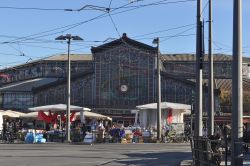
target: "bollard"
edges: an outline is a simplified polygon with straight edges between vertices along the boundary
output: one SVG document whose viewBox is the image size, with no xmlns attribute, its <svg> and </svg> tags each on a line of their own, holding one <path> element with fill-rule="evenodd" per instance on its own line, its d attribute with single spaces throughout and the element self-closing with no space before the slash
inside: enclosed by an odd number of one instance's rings
<svg viewBox="0 0 250 166">
<path fill-rule="evenodd" d="M 243 163 L 243 154 L 244 146 L 243 148 L 244 142 L 235 142 L 234 145 L 235 158 L 234 163 L 238 165 Z M 238 151 L 238 155 L 237 153 Z"/>
</svg>

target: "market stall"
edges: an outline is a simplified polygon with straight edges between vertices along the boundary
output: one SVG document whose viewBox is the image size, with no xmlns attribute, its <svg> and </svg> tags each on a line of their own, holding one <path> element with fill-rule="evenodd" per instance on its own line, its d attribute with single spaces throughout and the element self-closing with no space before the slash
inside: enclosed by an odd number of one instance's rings
<svg viewBox="0 0 250 166">
<path fill-rule="evenodd" d="M 108 136 L 108 132 L 105 128 L 106 125 L 107 128 L 107 123 L 105 124 L 105 122 L 109 122 L 110 124 L 112 120 L 112 118 L 104 115 L 92 112 L 86 111 L 76 112 L 76 116 L 75 121 L 79 120 L 83 123 L 86 124 L 87 130 L 86 135 L 84 139 L 84 143 L 90 143 L 88 144 L 95 142 L 105 142 L 105 140 Z"/>
<path fill-rule="evenodd" d="M 166 102 L 162 102 L 161 105 L 161 119 L 162 125 L 170 124 L 175 123 L 183 123 L 183 115 L 186 114 L 190 114 L 191 112 L 191 105 L 176 103 Z M 157 126 L 157 103 L 151 103 L 149 104 L 136 106 L 136 107 L 139 111 L 139 118 L 140 126 L 144 128 L 156 128 Z"/>
<path fill-rule="evenodd" d="M 54 105 L 49 105 L 34 107 L 28 109 L 29 111 L 38 112 L 37 114 L 33 113 L 28 114 L 27 116 L 37 116 L 37 117 L 38 120 L 42 120 L 47 123 L 54 124 L 55 124 L 59 117 L 60 125 L 59 123 L 59 128 L 61 128 L 61 122 L 65 122 L 66 121 L 66 117 L 67 105 L 65 104 L 56 104 Z M 76 112 L 89 111 L 90 111 L 90 109 L 85 107 L 81 107 L 72 105 L 70 105 L 70 110 L 71 112 L 70 116 L 70 120 L 71 122 L 75 120 L 75 116 Z"/>
<path fill-rule="evenodd" d="M 34 118 L 35 116 L 37 121 L 43 121 L 45 125 L 46 135 L 47 139 L 50 141 L 56 141 L 56 142 L 60 141 L 60 142 L 64 140 L 65 132 L 64 128 L 65 128 L 66 123 L 66 119 L 67 105 L 65 104 L 55 104 L 53 105 L 49 105 L 34 107 L 27 109 L 30 111 L 34 111 L 31 113 L 29 113 L 23 117 L 25 118 L 30 117 L 30 119 Z M 89 108 L 70 105 L 70 119 L 71 125 L 73 125 L 75 120 L 76 114 L 77 112 L 84 111 L 90 111 L 90 109 Z M 75 133 L 75 125 L 71 131 L 71 132 Z M 75 137 L 75 135 L 72 136 Z"/>
<path fill-rule="evenodd" d="M 20 112 L 9 110 L 0 110 L 0 130 L 4 129 L 3 128 L 3 126 L 4 120 L 9 119 L 14 119 L 18 118 L 22 115 L 25 114 Z"/>
<path fill-rule="evenodd" d="M 22 124 L 21 126 L 20 116 L 24 114 L 23 113 L 15 111 L 9 110 L 0 110 L 0 131 L 1 137 L 0 139 L 9 143 L 16 141 L 18 141 L 22 140 L 23 137 L 21 129 Z"/>
<path fill-rule="evenodd" d="M 87 132 L 85 137 L 93 142 L 96 140 L 101 142 L 103 139 L 105 130 L 104 126 L 104 122 L 111 121 L 113 119 L 107 116 L 92 112 L 91 113 L 89 108 L 76 106 L 71 105 L 70 108 L 71 111 L 70 118 L 72 130 L 71 128 L 72 142 L 77 142 L 82 140 L 85 134 L 83 133 Z M 24 116 L 24 118 L 29 116 L 29 114 L 31 118 L 37 117 L 37 120 L 43 120 L 46 124 L 50 124 L 57 125 L 57 129 L 55 126 L 54 128 L 47 131 L 49 137 L 51 138 L 53 137 L 52 141 L 54 141 L 55 135 L 62 137 L 63 137 L 64 133 L 63 129 L 65 125 L 66 119 L 66 115 L 67 105 L 63 104 L 57 104 L 55 105 L 51 105 L 29 108 L 30 111 L 35 111 Z M 59 140 L 61 139 L 60 137 Z"/>
</svg>

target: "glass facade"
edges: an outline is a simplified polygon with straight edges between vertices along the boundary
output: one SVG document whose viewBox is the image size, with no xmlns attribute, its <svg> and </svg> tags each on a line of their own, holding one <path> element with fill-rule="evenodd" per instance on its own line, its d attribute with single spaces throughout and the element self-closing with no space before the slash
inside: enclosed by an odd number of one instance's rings
<svg viewBox="0 0 250 166">
<path fill-rule="evenodd" d="M 91 107 L 93 106 L 93 84 L 94 82 L 93 75 L 92 75 L 82 78 L 78 78 L 78 79 L 71 82 L 71 104 L 80 106 Z M 65 103 L 67 102 L 67 91 L 66 82 L 62 84 L 53 86 L 48 89 L 45 89 L 41 90 L 35 94 L 35 104 L 39 106 L 42 105 L 54 104 Z"/>
<path fill-rule="evenodd" d="M 132 47 L 127 47 L 125 44 L 120 46 L 109 50 L 94 54 L 95 64 L 95 83 L 96 87 L 95 98 L 95 104 L 97 107 L 118 108 L 133 108 L 138 105 L 146 103 L 153 102 L 154 98 L 153 91 L 154 78 L 154 74 L 155 55 L 142 50 L 136 49 Z"/>
<path fill-rule="evenodd" d="M 195 70 L 195 62 L 193 61 L 189 61 L 185 62 L 181 61 L 165 61 L 164 64 L 164 68 L 166 72 L 171 74 L 175 74 L 187 77 L 194 78 Z M 231 78 L 232 76 L 232 65 L 231 61 L 227 60 L 228 61 L 214 61 L 214 77 L 217 78 Z M 243 77 L 248 78 L 250 78 L 250 68 L 248 64 L 247 63 L 243 63 L 242 70 Z M 204 62 L 203 70 L 203 74 L 204 76 L 208 76 L 208 63 L 206 62 Z"/>
<path fill-rule="evenodd" d="M 18 109 L 23 110 L 21 109 L 26 109 L 33 106 L 34 102 L 33 104 L 33 94 L 31 93 L 18 93 L 14 92 L 16 93 L 4 93 L 2 101 L 2 103 L 6 109 Z"/>
<path fill-rule="evenodd" d="M 2 70 L 0 73 L 1 74 L 0 79 L 0 84 L 12 83 L 13 82 L 31 79 L 41 77 L 56 77 L 60 78 L 62 77 L 66 77 L 67 65 L 67 61 L 58 61 L 54 60 L 56 61 L 42 61 L 39 63 L 32 64 L 28 64 L 22 67 L 13 68 Z M 73 74 L 80 73 L 93 68 L 92 64 L 92 62 L 85 61 L 87 62 L 81 61 L 79 62 L 73 61 L 71 63 L 71 71 Z"/>
</svg>

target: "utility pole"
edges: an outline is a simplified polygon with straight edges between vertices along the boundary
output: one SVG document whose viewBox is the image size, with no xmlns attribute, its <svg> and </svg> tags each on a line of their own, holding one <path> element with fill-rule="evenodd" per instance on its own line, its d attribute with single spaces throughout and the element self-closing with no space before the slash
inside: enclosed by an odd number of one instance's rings
<svg viewBox="0 0 250 166">
<path fill-rule="evenodd" d="M 214 134 L 214 84 L 213 67 L 213 53 L 212 36 L 212 21 L 213 23 L 212 16 L 212 0 L 209 0 L 209 21 L 208 19 L 209 25 L 209 32 L 208 37 L 209 37 L 208 41 L 209 47 L 208 51 L 209 61 L 209 78 L 208 84 L 209 88 L 208 95 L 208 124 L 208 135 L 210 135 L 210 136 Z"/>
<path fill-rule="evenodd" d="M 58 37 L 54 40 L 67 40 L 68 48 L 68 58 L 67 75 L 67 111 L 66 126 L 67 142 L 71 142 L 70 135 L 70 79 L 71 73 L 70 56 L 70 46 L 71 40 L 84 40 L 78 36 L 72 36 L 69 34 L 68 34 L 65 36 L 62 35 Z"/>
<path fill-rule="evenodd" d="M 154 42 L 152 43 L 157 44 L 157 139 L 158 141 L 161 140 L 161 84 L 160 67 L 160 63 L 159 46 L 159 38 L 157 38 L 152 41 Z"/>
<path fill-rule="evenodd" d="M 232 166 L 239 166 L 243 165 L 242 141 L 243 133 L 243 106 L 242 95 L 243 97 L 242 88 L 242 0 L 234 0 L 233 11 L 233 60 L 232 81 L 232 131 L 231 146 L 232 144 L 231 160 Z"/>
<path fill-rule="evenodd" d="M 202 8 L 202 0 L 197 0 L 197 25 L 196 44 L 196 91 L 195 110 L 195 130 L 194 135 L 197 136 L 202 136 L 202 89 L 202 63 L 203 59 L 202 50 L 202 13 L 201 14 Z"/>
</svg>

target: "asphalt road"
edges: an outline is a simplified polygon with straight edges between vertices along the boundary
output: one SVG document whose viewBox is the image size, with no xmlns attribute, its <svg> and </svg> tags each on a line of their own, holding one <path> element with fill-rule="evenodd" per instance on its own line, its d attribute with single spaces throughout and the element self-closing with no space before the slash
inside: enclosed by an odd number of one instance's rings
<svg viewBox="0 0 250 166">
<path fill-rule="evenodd" d="M 174 166 L 179 165 L 180 161 L 191 158 L 191 152 L 189 144 L 106 144 L 84 145 L 58 144 L 0 144 L 0 166 L 126 166 L 124 165 L 133 166 Z"/>
</svg>

